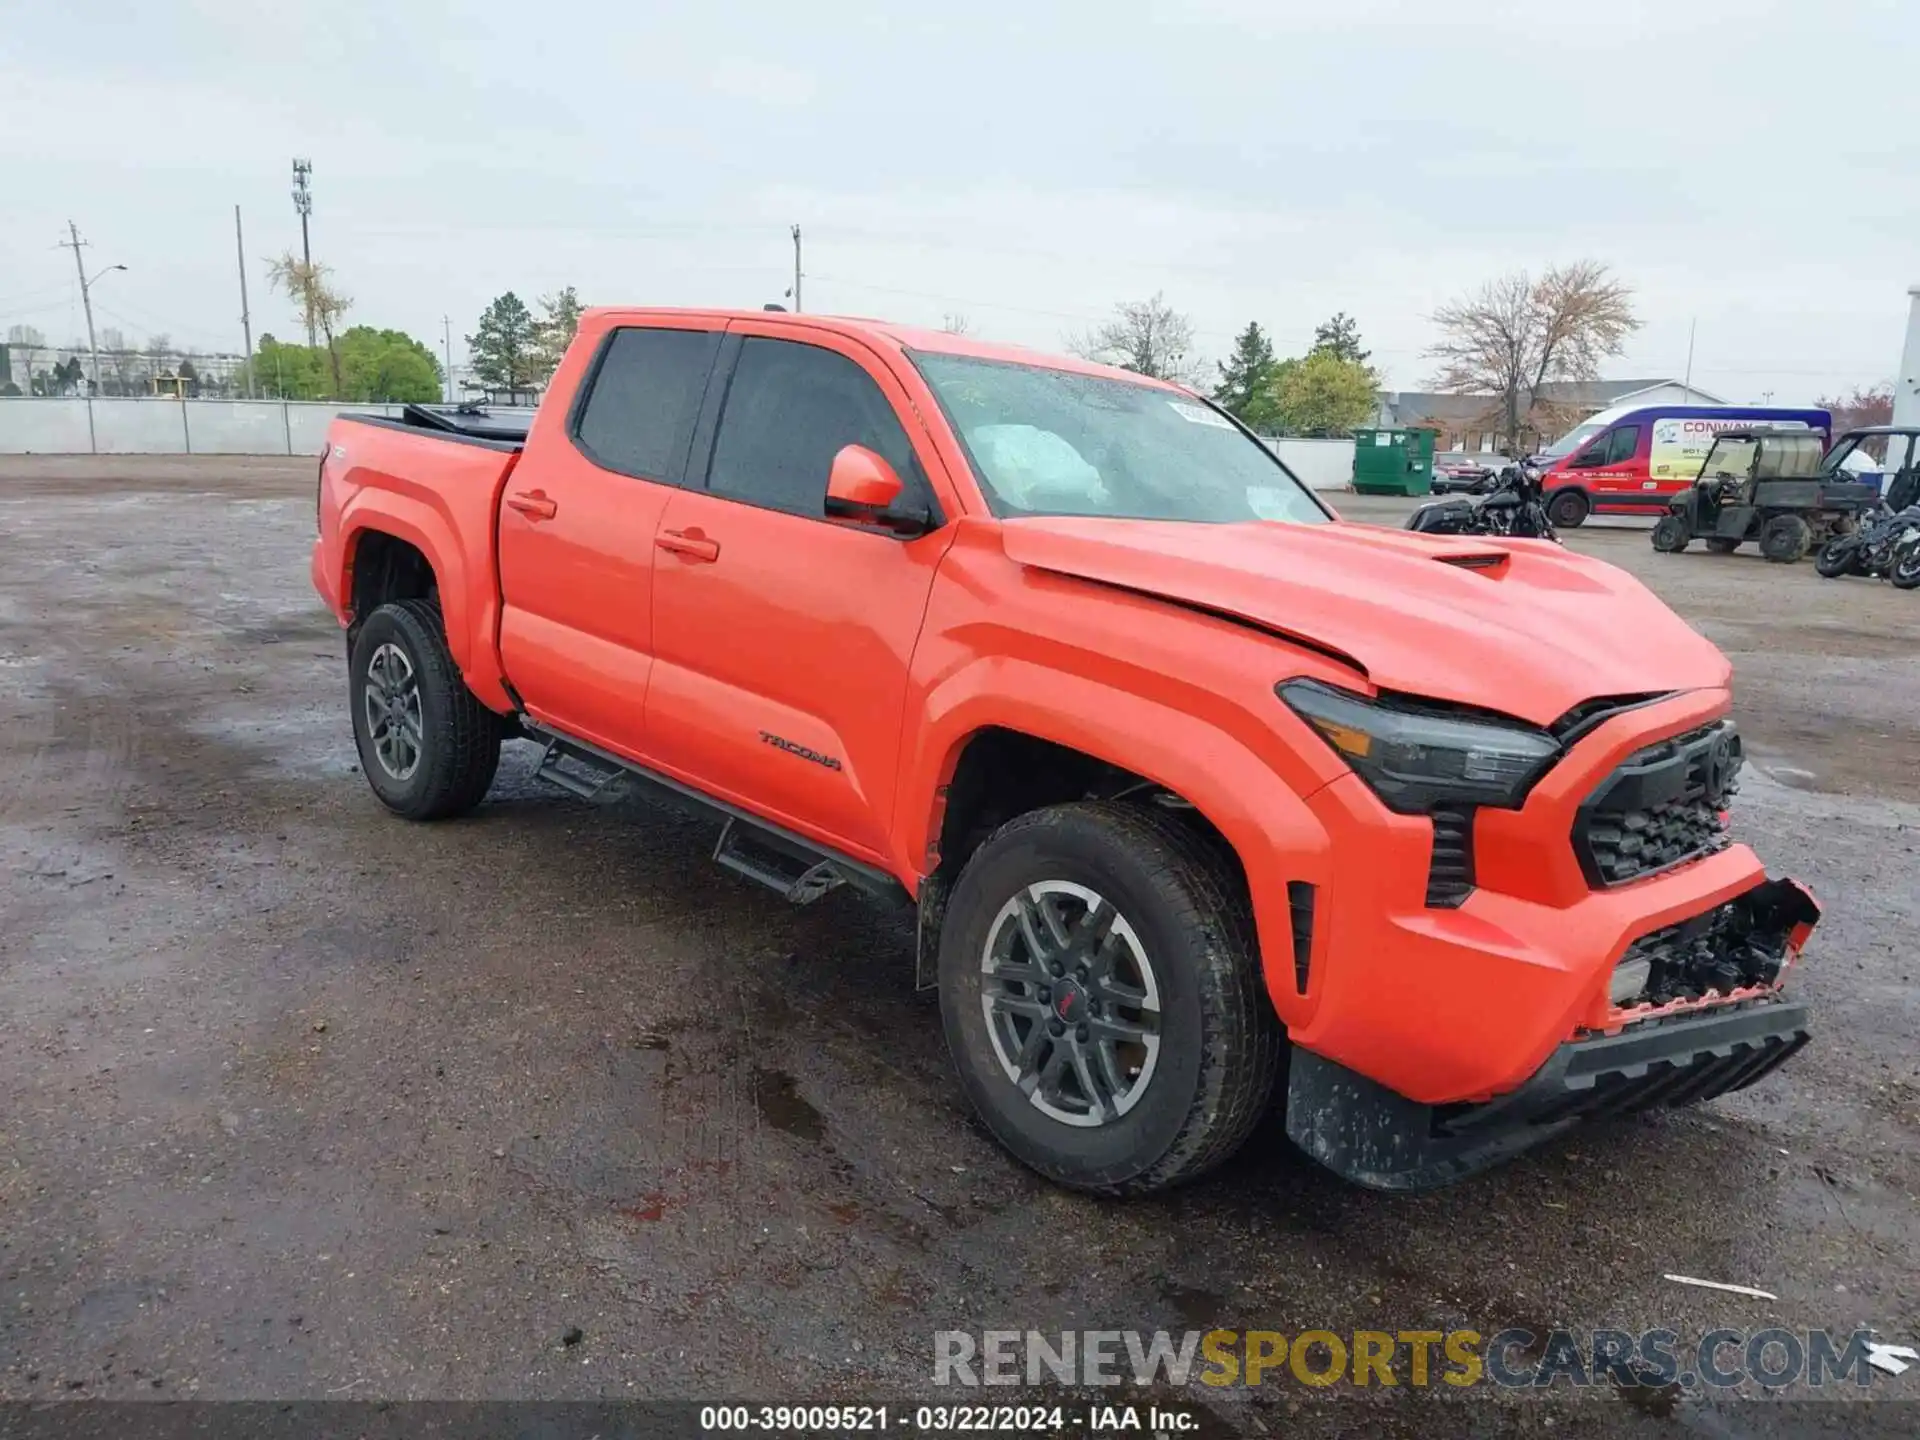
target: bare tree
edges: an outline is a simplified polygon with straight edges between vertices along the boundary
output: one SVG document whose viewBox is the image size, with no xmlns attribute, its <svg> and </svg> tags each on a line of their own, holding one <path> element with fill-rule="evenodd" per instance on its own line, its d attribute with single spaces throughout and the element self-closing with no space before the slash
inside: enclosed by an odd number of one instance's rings
<svg viewBox="0 0 1920 1440">
<path fill-rule="evenodd" d="M 1871 386 L 1855 386 L 1850 396 L 1819 397 L 1815 403 L 1817 407 L 1829 410 L 1833 417 L 1833 433 L 1837 436 L 1846 430 L 1863 426 L 1892 424 L 1893 388 L 1889 383 L 1881 382 Z"/>
<path fill-rule="evenodd" d="M 1507 439 L 1516 443 L 1544 382 L 1597 379 L 1601 359 L 1621 352 L 1626 336 L 1640 327 L 1631 305 L 1632 291 L 1601 262 L 1588 260 L 1548 269 L 1537 281 L 1521 270 L 1488 282 L 1472 295 L 1441 307 L 1432 317 L 1442 336 L 1426 353 L 1439 362 L 1434 388 L 1449 393 L 1490 393 L 1499 397 Z"/>
<path fill-rule="evenodd" d="M 269 284 L 287 294 L 298 306 L 310 334 L 317 328 L 326 338 L 335 396 L 343 392 L 340 362 L 334 336 L 335 326 L 351 306 L 352 299 L 332 287 L 330 266 L 317 262 L 307 262 L 297 258 L 289 251 L 267 263 Z"/>
<path fill-rule="evenodd" d="M 947 312 L 943 317 L 940 328 L 943 332 L 963 337 L 971 332 L 971 325 L 969 317 L 963 313 L 955 312 Z"/>
<path fill-rule="evenodd" d="M 1192 354 L 1194 331 L 1190 318 L 1167 305 L 1161 292 L 1147 300 L 1117 304 L 1114 319 L 1084 334 L 1068 338 L 1067 345 L 1076 355 L 1162 379 L 1195 385 L 1200 379 L 1201 365 Z"/>
</svg>

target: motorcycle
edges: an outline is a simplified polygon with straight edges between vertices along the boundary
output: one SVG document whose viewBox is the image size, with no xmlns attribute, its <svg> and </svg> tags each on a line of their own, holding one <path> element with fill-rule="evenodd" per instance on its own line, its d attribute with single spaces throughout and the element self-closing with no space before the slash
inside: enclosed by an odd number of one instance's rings
<svg viewBox="0 0 1920 1440">
<path fill-rule="evenodd" d="M 1487 493 L 1432 501 L 1418 507 L 1406 520 L 1403 528 L 1422 533 L 1440 535 L 1486 535 L 1559 540 L 1547 513 L 1539 469 L 1526 461 L 1504 466 Z"/>
<path fill-rule="evenodd" d="M 1837 578 L 1848 575 L 1875 577 L 1892 575 L 1896 558 L 1903 544 L 1913 541 L 1911 548 L 1920 547 L 1920 505 L 1910 505 L 1898 511 L 1888 509 L 1883 505 L 1864 516 L 1854 529 L 1829 540 L 1816 557 L 1815 568 L 1823 578 Z M 1912 583 L 1899 588 L 1914 588 Z"/>
</svg>

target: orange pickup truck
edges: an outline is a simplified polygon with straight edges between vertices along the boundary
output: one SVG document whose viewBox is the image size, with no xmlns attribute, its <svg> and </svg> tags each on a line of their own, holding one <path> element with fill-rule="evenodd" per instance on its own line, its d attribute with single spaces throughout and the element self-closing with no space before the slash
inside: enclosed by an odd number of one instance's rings
<svg viewBox="0 0 1920 1440">
<path fill-rule="evenodd" d="M 1235 1152 L 1280 1090 L 1289 1134 L 1307 1153 L 1361 1185 L 1416 1190 L 1468 1174 L 1591 1115 L 1694 1101 L 1752 1084 L 1806 1042 L 1807 1011 L 1781 988 L 1819 914 L 1810 896 L 1729 838 L 1725 807 L 1741 761 L 1724 657 L 1627 574 L 1545 542 L 1422 535 L 1343 522 L 1248 432 L 1191 391 L 1123 371 L 874 322 L 769 313 L 591 310 L 530 424 L 442 410 L 336 421 L 320 469 L 313 581 L 347 633 L 351 721 L 367 780 L 386 807 L 416 821 L 458 815 L 483 801 L 506 739 L 543 745 L 540 775 L 582 796 L 615 781 L 661 788 L 714 814 L 717 862 L 802 904 L 847 884 L 918 907 L 917 980 L 936 985 L 957 1076 L 985 1125 L 1017 1158 L 1060 1183 L 1106 1193 L 1142 1193 L 1193 1177 Z"/>
</svg>

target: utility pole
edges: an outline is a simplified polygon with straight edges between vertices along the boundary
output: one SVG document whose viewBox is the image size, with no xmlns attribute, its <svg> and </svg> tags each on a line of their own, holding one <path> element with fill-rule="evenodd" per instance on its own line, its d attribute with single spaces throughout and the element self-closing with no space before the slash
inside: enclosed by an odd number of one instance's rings
<svg viewBox="0 0 1920 1440">
<path fill-rule="evenodd" d="M 255 387 L 252 366 L 252 345 L 245 265 L 245 257 L 240 206 L 235 205 L 236 243 L 240 291 L 244 345 L 243 358 L 243 377 L 247 398 L 255 398 Z"/>
<path fill-rule="evenodd" d="M 801 227 L 795 223 L 790 229 L 794 248 L 794 280 L 792 292 L 795 314 L 802 311 L 802 236 Z"/>
<path fill-rule="evenodd" d="M 446 378 L 447 400 L 449 404 L 455 403 L 455 389 L 451 353 L 451 340 L 450 317 L 443 315 L 443 339 L 446 363 Z"/>
<path fill-rule="evenodd" d="M 309 280 L 311 276 L 311 257 L 309 231 L 309 219 L 312 207 L 310 184 L 312 165 L 311 160 L 297 157 L 292 161 L 293 181 L 292 197 L 301 222 L 303 263 L 307 268 Z M 308 347 L 312 348 L 318 343 L 311 317 L 307 326 Z"/>
<path fill-rule="evenodd" d="M 1689 345 L 1685 375 L 1683 386 L 1690 390 L 1691 371 L 1693 363 L 1695 346 L 1695 336 L 1697 328 L 1697 318 L 1690 320 L 1689 339 Z"/>
<path fill-rule="evenodd" d="M 86 351 L 94 363 L 94 377 L 91 394 L 100 394 L 100 342 L 94 341 L 94 298 L 86 286 L 86 265 L 80 255 L 87 241 L 81 239 L 81 231 L 73 221 L 67 221 L 67 240 L 61 240 L 60 249 L 73 251 L 73 274 L 81 276 L 81 307 L 86 313 Z"/>
</svg>

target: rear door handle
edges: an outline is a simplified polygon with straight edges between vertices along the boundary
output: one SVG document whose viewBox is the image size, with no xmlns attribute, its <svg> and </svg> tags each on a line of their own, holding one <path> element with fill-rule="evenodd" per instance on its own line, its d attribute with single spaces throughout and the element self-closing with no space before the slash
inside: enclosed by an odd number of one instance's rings
<svg viewBox="0 0 1920 1440">
<path fill-rule="evenodd" d="M 544 491 L 537 489 L 530 492 L 521 492 L 509 496 L 505 504 L 534 521 L 553 519 L 557 514 L 557 503 L 545 495 Z"/>
<path fill-rule="evenodd" d="M 687 531 L 665 531 L 656 537 L 657 548 L 677 555 L 688 561 L 698 563 L 713 563 L 719 558 L 720 547 L 718 542 L 707 538 L 696 529 Z"/>
</svg>

